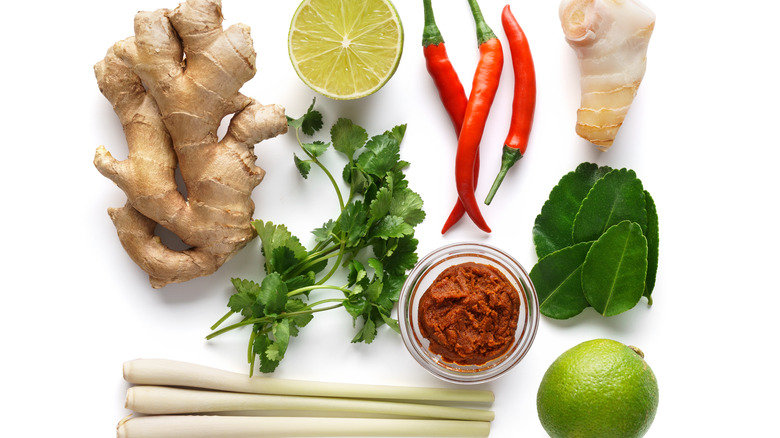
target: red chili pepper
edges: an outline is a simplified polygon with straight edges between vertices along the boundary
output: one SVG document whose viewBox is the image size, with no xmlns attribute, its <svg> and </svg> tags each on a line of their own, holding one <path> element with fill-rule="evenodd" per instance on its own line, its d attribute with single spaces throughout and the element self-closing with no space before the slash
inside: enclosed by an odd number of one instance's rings
<svg viewBox="0 0 780 438">
<path fill-rule="evenodd" d="M 427 71 L 433 80 L 443 104 L 450 118 L 457 137 L 460 133 L 468 99 L 464 88 L 448 56 L 444 40 L 436 23 L 430 0 L 424 0 L 424 25 L 422 42 Z M 452 226 L 460 220 L 465 213 L 465 209 L 458 198 L 442 229 L 442 234 L 446 233 Z M 475 187 L 478 179 L 479 157 L 475 164 L 474 181 Z"/>
<path fill-rule="evenodd" d="M 468 0 L 475 20 L 480 54 L 480 58 L 475 73 L 463 123 L 459 138 L 455 164 L 455 172 L 456 186 L 459 198 L 469 216 L 476 225 L 485 232 L 491 232 L 481 213 L 474 193 L 475 187 L 474 178 L 475 164 L 482 136 L 489 112 L 496 94 L 503 66 L 503 55 L 501 43 L 486 23 L 476 0 Z"/>
<path fill-rule="evenodd" d="M 426 63 L 426 67 L 437 89 L 443 104 L 452 122 L 457 136 L 460 132 L 467 102 L 467 96 L 463 86 L 448 56 L 443 38 L 435 21 L 431 0 L 424 0 L 424 24 L 422 44 Z"/>
<path fill-rule="evenodd" d="M 486 198 L 485 203 L 490 204 L 509 169 L 522 157 L 526 150 L 533 121 L 536 101 L 536 85 L 534 65 L 528 41 L 523 31 L 511 11 L 509 5 L 505 5 L 502 14 L 502 24 L 508 39 L 514 73 L 514 92 L 512 108 L 511 124 L 503 148 L 501 168 Z"/>
</svg>

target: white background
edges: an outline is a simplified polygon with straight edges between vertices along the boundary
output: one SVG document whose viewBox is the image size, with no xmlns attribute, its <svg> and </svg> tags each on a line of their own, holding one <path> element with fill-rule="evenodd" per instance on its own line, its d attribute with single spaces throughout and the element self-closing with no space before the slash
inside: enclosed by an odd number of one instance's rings
<svg viewBox="0 0 780 438">
<path fill-rule="evenodd" d="M 656 201 L 661 225 L 660 265 L 652 308 L 643 300 L 633 311 L 603 319 L 590 309 L 565 323 L 543 318 L 532 351 L 509 375 L 483 386 L 496 392 L 492 437 L 545 437 L 536 415 L 535 394 L 543 372 L 561 352 L 582 341 L 603 336 L 641 347 L 660 384 L 660 406 L 649 436 L 765 436 L 775 434 L 778 384 L 776 358 L 780 291 L 776 280 L 779 238 L 777 231 L 778 100 L 775 26 L 780 7 L 776 2 L 689 2 L 648 0 L 657 17 L 645 79 L 613 149 L 601 154 L 573 133 L 580 88 L 574 54 L 564 41 L 554 1 L 511 1 L 512 9 L 529 38 L 537 69 L 538 99 L 535 122 L 527 155 L 513 168 L 492 204 L 482 209 L 494 232 L 487 236 L 465 219 L 445 237 L 439 232 L 455 198 L 453 171 L 455 137 L 425 67 L 420 42 L 423 15 L 421 1 L 395 0 L 406 34 L 403 57 L 394 78 L 377 94 L 357 101 L 317 100 L 327 128 L 339 117 L 349 117 L 375 135 L 399 123 L 409 123 L 402 149 L 412 187 L 424 197 L 427 220 L 417 228 L 420 255 L 449 242 L 478 240 L 510 251 L 528 270 L 536 262 L 531 235 L 534 218 L 558 179 L 584 161 L 634 169 Z M 261 279 L 259 244 L 256 240 L 212 276 L 157 290 L 150 289 L 146 275 L 124 254 L 105 209 L 124 205 L 124 194 L 92 166 L 94 149 L 102 143 L 119 158 L 127 153 L 122 130 L 110 106 L 97 89 L 92 68 L 114 42 L 131 35 L 135 11 L 177 6 L 175 1 L 12 2 L 4 5 L 2 76 L 4 116 L 0 179 L 2 206 L 2 362 L 2 436 L 43 436 L 47 434 L 88 437 L 113 436 L 116 423 L 126 415 L 121 363 L 137 357 L 164 357 L 245 372 L 246 330 L 205 342 L 209 326 L 225 313 L 231 276 Z M 384 328 L 372 345 L 353 345 L 351 320 L 346 313 L 321 314 L 294 340 L 276 376 L 297 379 L 447 387 L 421 369 L 404 350 L 399 336 Z M 287 29 L 298 1 L 223 1 L 226 25 L 241 21 L 252 27 L 259 72 L 241 91 L 262 101 L 283 104 L 291 116 L 301 115 L 316 95 L 295 76 L 286 52 Z M 268 175 L 254 193 L 257 218 L 285 224 L 308 244 L 310 230 L 335 215 L 337 202 L 316 171 L 304 182 L 293 167 L 294 135 L 288 135 L 259 144 L 256 151 Z M 468 90 L 478 55 L 467 1 L 436 0 L 433 7 L 451 57 Z M 481 200 L 495 174 L 510 115 L 512 71 L 507 63 L 483 140 Z M 506 1 L 480 0 L 487 21 L 505 43 L 499 15 Z M 340 157 L 328 156 L 340 170 Z"/>
</svg>

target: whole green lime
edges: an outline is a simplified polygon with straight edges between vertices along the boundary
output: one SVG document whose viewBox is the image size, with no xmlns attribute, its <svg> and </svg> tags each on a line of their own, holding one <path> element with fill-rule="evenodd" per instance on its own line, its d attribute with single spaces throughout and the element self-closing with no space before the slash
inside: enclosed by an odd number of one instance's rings
<svg viewBox="0 0 780 438">
<path fill-rule="evenodd" d="M 655 417 L 659 396 L 656 378 L 640 350 L 610 339 L 597 339 L 581 343 L 561 354 L 550 366 L 543 377 L 537 395 L 537 410 L 542 426 L 552 438 L 634 438 L 644 436 Z"/>
</svg>

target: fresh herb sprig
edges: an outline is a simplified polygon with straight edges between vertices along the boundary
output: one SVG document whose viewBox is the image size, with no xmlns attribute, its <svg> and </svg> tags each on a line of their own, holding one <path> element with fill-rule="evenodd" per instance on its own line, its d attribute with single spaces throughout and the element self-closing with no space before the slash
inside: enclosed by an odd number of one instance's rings
<svg viewBox="0 0 780 438">
<path fill-rule="evenodd" d="M 294 155 L 294 163 L 303 178 L 307 178 L 313 165 L 322 170 L 329 179 L 338 199 L 340 214 L 312 231 L 314 242 L 309 250 L 285 226 L 255 219 L 253 226 L 262 242 L 265 276 L 260 283 L 245 279 L 231 279 L 236 292 L 228 299 L 229 312 L 214 325 L 208 339 L 240 327 L 252 326 L 247 354 L 251 376 L 259 358 L 259 370 L 264 373 L 273 372 L 283 359 L 291 338 L 312 320 L 315 313 L 343 307 L 352 317 L 354 323 L 363 322 L 351 342 L 372 343 L 379 327 L 385 324 L 398 333 L 398 321 L 390 316 L 408 271 L 417 261 L 417 241 L 414 236 L 415 227 L 425 219 L 422 198 L 410 189 L 403 170 L 409 164 L 400 159 L 400 147 L 407 125 L 399 125 L 370 139 L 365 129 L 344 118 L 339 119 L 330 129 L 330 143 L 319 140 L 303 143 L 301 135 L 314 136 L 323 126 L 323 118 L 312 102 L 306 113 L 298 119 L 288 118 L 288 125 L 293 129 L 304 156 Z M 318 157 L 332 148 L 348 160 L 341 174 L 350 191 L 344 193 L 331 172 Z M 311 300 L 310 293 L 319 290 L 338 291 L 337 296 Z M 327 283 L 342 268 L 346 274 L 346 283 L 340 286 Z M 242 321 L 221 327 L 232 315 L 242 316 Z"/>
</svg>

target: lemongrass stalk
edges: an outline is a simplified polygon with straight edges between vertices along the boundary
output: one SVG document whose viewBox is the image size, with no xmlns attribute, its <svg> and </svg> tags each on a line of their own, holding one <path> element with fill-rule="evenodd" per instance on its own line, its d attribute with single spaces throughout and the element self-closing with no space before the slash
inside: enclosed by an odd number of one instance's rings
<svg viewBox="0 0 780 438">
<path fill-rule="evenodd" d="M 352 413 L 369 414 L 389 416 L 485 421 L 492 421 L 495 413 L 489 410 L 404 402 L 341 398 L 256 394 L 177 388 L 158 386 L 135 386 L 128 389 L 125 407 L 137 413 L 154 415 L 169 414 L 193 414 L 256 411 L 307 412 L 326 412 L 330 415 Z"/>
<path fill-rule="evenodd" d="M 328 418 L 302 417 L 205 416 L 189 415 L 161 415 L 136 417 L 122 420 L 117 427 L 117 438 L 225 438 L 348 437 L 420 437 L 479 438 L 488 437 L 490 426 L 489 422 L 446 420 L 416 419 Z"/>
<path fill-rule="evenodd" d="M 494 394 L 488 390 L 444 388 L 434 388 L 336 383 L 282 379 L 260 376 L 250 377 L 246 375 L 195 364 L 163 359 L 136 359 L 124 363 L 123 368 L 124 379 L 129 383 L 145 385 L 177 386 L 235 392 L 267 394 L 354 398 L 402 400 L 467 402 L 490 403 L 494 401 Z"/>
</svg>

